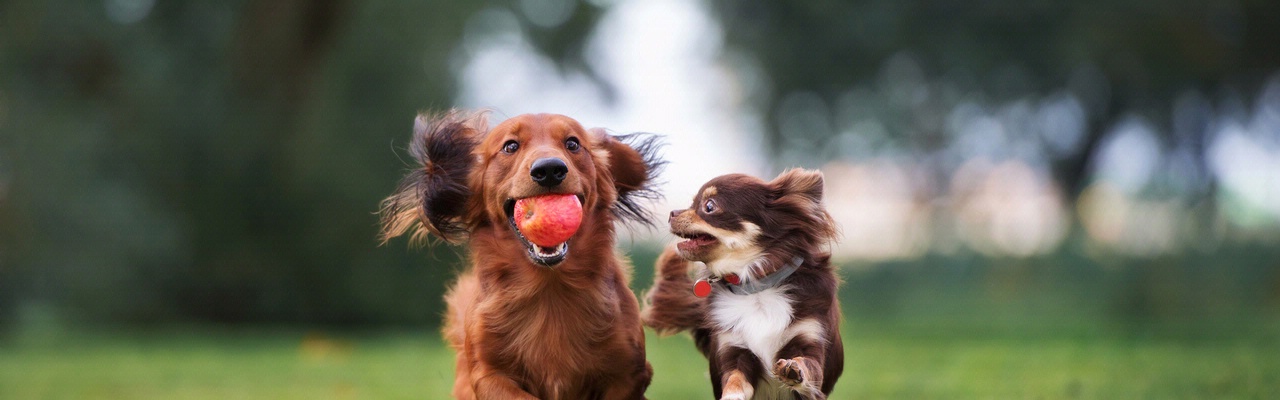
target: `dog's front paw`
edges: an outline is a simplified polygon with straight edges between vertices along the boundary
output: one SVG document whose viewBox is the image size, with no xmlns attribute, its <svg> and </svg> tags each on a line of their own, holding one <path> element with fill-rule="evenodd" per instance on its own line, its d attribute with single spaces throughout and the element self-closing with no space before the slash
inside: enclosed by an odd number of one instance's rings
<svg viewBox="0 0 1280 400">
<path fill-rule="evenodd" d="M 804 382 L 805 378 L 803 369 L 803 365 L 798 357 L 793 359 L 778 359 L 773 369 L 773 374 L 778 377 L 783 384 L 790 386 L 798 386 Z"/>
</svg>

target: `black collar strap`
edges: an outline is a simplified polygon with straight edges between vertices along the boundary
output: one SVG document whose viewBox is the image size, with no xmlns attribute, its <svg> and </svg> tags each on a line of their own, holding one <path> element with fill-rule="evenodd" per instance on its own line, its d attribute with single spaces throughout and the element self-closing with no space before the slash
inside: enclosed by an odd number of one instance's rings
<svg viewBox="0 0 1280 400">
<path fill-rule="evenodd" d="M 746 295 L 755 294 L 777 286 L 798 269 L 803 262 L 803 258 L 799 257 L 794 257 L 792 262 L 775 272 L 760 279 L 747 280 L 739 284 L 731 284 L 723 280 L 719 281 L 731 292 L 740 295 Z"/>
</svg>

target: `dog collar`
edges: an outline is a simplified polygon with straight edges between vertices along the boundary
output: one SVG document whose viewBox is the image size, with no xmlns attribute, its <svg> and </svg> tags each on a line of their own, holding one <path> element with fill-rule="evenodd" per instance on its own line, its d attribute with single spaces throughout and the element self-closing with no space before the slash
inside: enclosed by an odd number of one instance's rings
<svg viewBox="0 0 1280 400">
<path fill-rule="evenodd" d="M 729 274 L 722 277 L 714 277 L 698 280 L 694 286 L 694 294 L 698 297 L 708 297 L 712 290 L 712 283 L 719 283 L 733 293 L 739 295 L 748 295 L 758 293 L 777 286 L 799 268 L 803 261 L 802 257 L 794 257 L 792 262 L 775 272 L 760 279 L 748 281 L 744 284 L 736 274 Z"/>
</svg>

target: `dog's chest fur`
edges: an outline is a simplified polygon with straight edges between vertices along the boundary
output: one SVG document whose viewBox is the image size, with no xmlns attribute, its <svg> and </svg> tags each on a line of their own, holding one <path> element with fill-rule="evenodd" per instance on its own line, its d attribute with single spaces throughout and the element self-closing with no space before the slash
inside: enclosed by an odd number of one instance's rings
<svg viewBox="0 0 1280 400">
<path fill-rule="evenodd" d="M 552 398 L 576 398 L 588 395 L 570 390 L 583 387 L 588 376 L 609 375 L 618 364 L 605 363 L 605 359 L 623 352 L 614 333 L 612 320 L 592 317 L 598 315 L 607 315 L 609 311 L 618 307 L 609 296 L 589 296 L 589 292 L 566 292 L 560 290 L 545 289 L 534 293 L 532 297 L 520 300 L 517 308 L 501 308 L 501 304 L 492 304 L 490 309 L 499 312 L 484 312 L 489 328 L 485 333 L 493 336 L 483 341 L 501 345 L 504 350 L 496 353 L 499 358 L 517 358 L 520 366 L 526 366 L 522 373 L 532 381 L 526 389 L 541 397 Z M 555 368 L 542 368 L 548 365 L 558 366 Z"/>
<path fill-rule="evenodd" d="M 786 286 L 779 286 L 749 295 L 737 295 L 720 288 L 713 298 L 710 314 L 721 349 L 730 346 L 748 349 L 762 361 L 765 371 L 770 371 L 779 349 L 788 342 L 795 333 L 788 329 L 792 322 L 793 316 L 792 300 L 786 295 Z"/>
</svg>

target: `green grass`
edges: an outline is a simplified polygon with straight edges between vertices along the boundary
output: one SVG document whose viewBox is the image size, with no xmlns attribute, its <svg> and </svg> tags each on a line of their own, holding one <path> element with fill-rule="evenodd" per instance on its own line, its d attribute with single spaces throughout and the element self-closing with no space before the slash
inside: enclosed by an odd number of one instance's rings
<svg viewBox="0 0 1280 400">
<path fill-rule="evenodd" d="M 424 332 L 325 335 L 278 331 L 169 331 L 140 333 L 68 334 L 43 337 L 28 335 L 0 342 L 0 399 L 447 399 L 452 380 L 452 354 L 434 333 Z M 953 335 L 910 328 L 891 328 L 882 324 L 846 330 L 846 369 L 832 399 L 1134 399 L 1279 398 L 1280 390 L 1280 342 L 1269 336 L 1213 339 L 1165 339 L 1108 335 L 1003 334 L 999 333 Z M 690 399 L 711 398 L 705 363 L 686 336 L 649 337 L 649 358 L 655 369 L 654 381 L 647 394 L 650 399 Z"/>
</svg>

